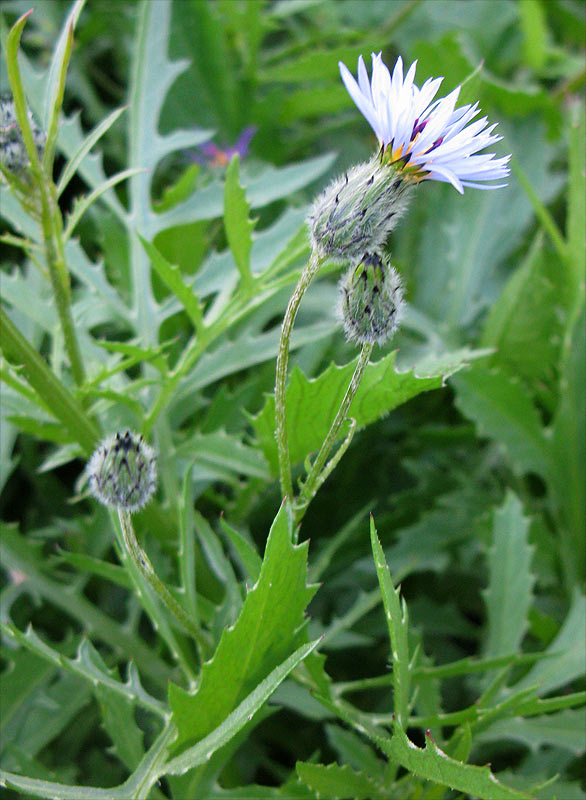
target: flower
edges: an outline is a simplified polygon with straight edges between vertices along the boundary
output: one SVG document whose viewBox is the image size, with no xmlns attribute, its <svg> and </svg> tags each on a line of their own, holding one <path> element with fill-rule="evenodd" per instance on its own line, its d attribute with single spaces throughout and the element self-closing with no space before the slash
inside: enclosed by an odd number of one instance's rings
<svg viewBox="0 0 586 800">
<path fill-rule="evenodd" d="M 362 55 L 358 60 L 358 83 L 343 63 L 339 62 L 341 77 L 350 95 L 378 137 L 385 159 L 392 163 L 401 163 L 406 174 L 417 180 L 430 179 L 450 183 L 462 194 L 465 187 L 485 189 L 501 188 L 507 184 L 484 184 L 485 181 L 499 180 L 509 175 L 508 163 L 510 155 L 496 159 L 494 154 L 476 154 L 503 138 L 492 133 L 496 125 L 489 125 L 486 117 L 472 121 L 479 113 L 478 103 L 455 108 L 461 86 L 442 99 L 434 100 L 443 78 L 428 79 L 420 89 L 414 83 L 416 60 L 403 77 L 403 60 L 398 57 L 392 76 L 380 56 L 372 53 L 372 77 L 370 83 Z"/>
<path fill-rule="evenodd" d="M 257 130 L 255 126 L 248 126 L 242 131 L 235 144 L 231 147 L 220 148 L 214 142 L 206 142 L 198 147 L 199 152 L 191 152 L 191 158 L 194 162 L 202 164 L 208 164 L 212 166 L 224 166 L 228 165 L 234 155 L 238 154 L 242 160 L 247 155 L 250 142 Z"/>
<path fill-rule="evenodd" d="M 399 325 L 404 310 L 403 289 L 400 277 L 387 258 L 376 253 L 366 253 L 358 263 L 351 266 L 340 281 L 340 300 L 336 311 L 343 324 L 347 339 L 361 345 L 368 343 L 382 344 L 394 335 Z"/>
<path fill-rule="evenodd" d="M 127 431 L 122 436 L 119 432 L 104 439 L 95 450 L 86 468 L 91 493 L 104 505 L 118 508 L 134 513 L 146 505 L 156 489 L 157 481 L 156 459 L 154 449 L 144 442 L 142 436 Z"/>
</svg>

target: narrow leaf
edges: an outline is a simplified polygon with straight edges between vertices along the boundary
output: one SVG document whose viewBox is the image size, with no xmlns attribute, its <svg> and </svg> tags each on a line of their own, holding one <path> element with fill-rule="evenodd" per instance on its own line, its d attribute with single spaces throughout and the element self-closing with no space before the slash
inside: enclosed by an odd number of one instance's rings
<svg viewBox="0 0 586 800">
<path fill-rule="evenodd" d="M 378 536 L 372 516 L 370 522 L 370 534 L 374 560 L 381 592 L 391 647 L 391 659 L 393 674 L 394 698 L 394 711 L 399 725 L 404 728 L 407 723 L 410 688 L 410 672 L 408 634 L 408 617 L 406 604 L 401 602 L 399 593 L 393 585 L 388 566 Z"/>
<path fill-rule="evenodd" d="M 528 541 L 529 520 L 523 516 L 521 503 L 513 493 L 509 491 L 502 506 L 495 512 L 493 527 L 493 545 L 489 554 L 489 583 L 484 595 L 488 618 L 488 636 L 483 656 L 488 658 L 495 657 L 514 652 L 518 649 L 527 627 L 527 616 L 532 600 L 532 591 L 534 579 L 530 569 L 533 551 Z"/>
<path fill-rule="evenodd" d="M 255 223 L 250 221 L 249 216 L 250 206 L 247 202 L 244 188 L 240 185 L 239 174 L 239 156 L 235 153 L 226 172 L 224 196 L 224 225 L 229 246 L 245 287 L 250 287 L 252 283 L 252 275 L 250 265 L 250 255 L 252 244 L 252 233 Z"/>
</svg>

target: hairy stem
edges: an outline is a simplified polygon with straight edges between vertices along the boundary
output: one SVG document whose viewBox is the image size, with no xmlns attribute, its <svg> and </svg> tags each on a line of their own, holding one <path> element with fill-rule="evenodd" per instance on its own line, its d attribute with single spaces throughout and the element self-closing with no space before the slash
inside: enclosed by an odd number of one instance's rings
<svg viewBox="0 0 586 800">
<path fill-rule="evenodd" d="M 186 632 L 193 637 L 197 647 L 200 662 L 203 663 L 204 654 L 209 651 L 209 644 L 206 637 L 173 596 L 165 585 L 158 577 L 148 557 L 137 542 L 129 512 L 118 508 L 118 514 L 127 553 L 138 570 L 159 599 Z"/>
<path fill-rule="evenodd" d="M 286 418 L 286 384 L 290 339 L 297 312 L 303 296 L 322 263 L 322 259 L 314 251 L 307 265 L 302 273 L 291 297 L 283 320 L 276 367 L 275 396 L 275 413 L 276 427 L 275 434 L 277 443 L 281 489 L 283 496 L 292 497 L 293 493 Z"/>
</svg>

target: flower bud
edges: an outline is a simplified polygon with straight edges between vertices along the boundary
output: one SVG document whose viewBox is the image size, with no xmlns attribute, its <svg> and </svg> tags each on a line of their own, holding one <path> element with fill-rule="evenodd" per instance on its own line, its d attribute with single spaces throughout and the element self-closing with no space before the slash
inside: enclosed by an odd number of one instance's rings
<svg viewBox="0 0 586 800">
<path fill-rule="evenodd" d="M 340 280 L 340 299 L 338 311 L 348 340 L 358 344 L 373 343 L 381 344 L 392 337 L 396 331 L 401 317 L 404 305 L 402 284 L 398 273 L 388 262 L 375 253 L 365 254 L 358 265 L 353 265 Z"/>
<path fill-rule="evenodd" d="M 340 261 L 355 261 L 367 252 L 375 252 L 381 249 L 394 226 L 405 211 L 413 184 L 398 171 L 395 165 L 383 162 L 378 154 L 371 161 L 355 166 L 343 177 L 336 179 L 316 200 L 308 220 L 313 246 L 321 256 Z"/>
<path fill-rule="evenodd" d="M 29 158 L 17 119 L 14 102 L 10 95 L 6 94 L 0 97 L 0 160 L 3 166 L 11 172 L 20 173 L 29 165 Z M 46 136 L 43 130 L 38 126 L 29 109 L 28 116 L 34 142 L 40 157 L 42 156 L 46 140 Z"/>
<path fill-rule="evenodd" d="M 156 489 L 157 481 L 156 459 L 153 448 L 144 442 L 142 436 L 127 431 L 122 436 L 119 432 L 103 440 L 94 452 L 87 466 L 89 485 L 92 494 L 102 503 L 107 506 L 120 508 L 131 513 L 138 511 L 148 502 Z"/>
</svg>

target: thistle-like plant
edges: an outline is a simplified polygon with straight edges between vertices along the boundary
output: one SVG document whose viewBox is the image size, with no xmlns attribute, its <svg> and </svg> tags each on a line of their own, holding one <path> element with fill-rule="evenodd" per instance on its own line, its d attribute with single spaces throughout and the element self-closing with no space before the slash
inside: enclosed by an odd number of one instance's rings
<svg viewBox="0 0 586 800">
<path fill-rule="evenodd" d="M 380 148 L 368 162 L 356 166 L 337 179 L 316 199 L 307 220 L 312 244 L 312 256 L 293 293 L 284 318 L 277 362 L 275 392 L 277 438 L 281 487 L 284 495 L 293 495 L 287 432 L 285 400 L 289 340 L 301 299 L 324 261 L 330 260 L 348 267 L 341 284 L 342 299 L 340 315 L 348 338 L 363 346 L 355 372 L 339 412 L 302 488 L 304 499 L 300 507 L 300 515 L 351 440 L 353 428 L 333 461 L 326 465 L 326 460 L 361 380 L 374 345 L 388 340 L 396 332 L 403 300 L 400 280 L 384 255 L 390 233 L 407 208 L 415 187 L 426 180 L 448 182 L 462 194 L 465 188 L 498 189 L 507 184 L 489 182 L 506 178 L 510 155 L 496 158 L 494 153 L 479 153 L 501 139 L 485 117 L 475 120 L 479 113 L 478 103 L 455 108 L 461 86 L 442 99 L 435 99 L 443 78 L 428 79 L 420 89 L 415 82 L 416 61 L 404 76 L 402 59 L 398 57 L 392 76 L 379 54 L 373 54 L 370 82 L 362 56 L 358 59 L 358 82 L 343 63 L 339 63 L 341 77 L 350 95 L 377 135 Z"/>
</svg>

